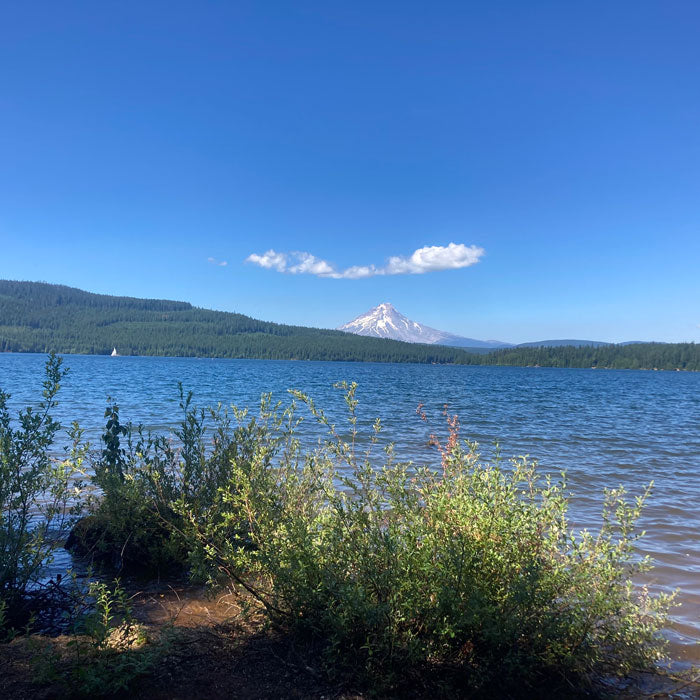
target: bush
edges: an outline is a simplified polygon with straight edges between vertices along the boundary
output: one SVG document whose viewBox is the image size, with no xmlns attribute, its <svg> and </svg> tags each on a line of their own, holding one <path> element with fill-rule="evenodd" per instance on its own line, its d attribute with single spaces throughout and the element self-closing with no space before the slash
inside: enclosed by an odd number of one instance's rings
<svg viewBox="0 0 700 700">
<path fill-rule="evenodd" d="M 141 426 L 123 425 L 119 418 L 119 407 L 110 401 L 105 411 L 106 425 L 102 438 L 103 448 L 98 458 L 92 460 L 92 483 L 96 490 L 88 500 L 89 515 L 79 521 L 73 529 L 67 542 L 66 547 L 121 572 L 157 574 L 171 572 L 185 567 L 187 554 L 175 532 L 176 517 L 168 505 L 175 497 L 174 469 L 177 463 L 177 453 L 166 438 L 145 433 Z"/>
<path fill-rule="evenodd" d="M 228 482 L 231 460 L 246 450 L 251 441 L 243 438 L 243 428 L 232 429 L 227 413 L 219 408 L 207 412 L 192 407 L 192 393 L 185 394 L 180 385 L 180 405 L 182 419 L 174 435 L 176 444 L 167 436 L 150 434 L 140 426 L 120 423 L 118 406 L 110 401 L 105 412 L 107 420 L 102 440 L 103 446 L 99 459 L 92 462 L 92 481 L 97 490 L 89 505 L 90 515 L 82 519 L 73 530 L 67 546 L 94 557 L 120 571 L 156 574 L 183 571 L 191 564 L 197 569 L 197 561 L 191 561 L 187 542 L 191 537 L 180 514 L 185 504 L 189 515 L 199 525 L 205 522 L 217 522 L 220 487 Z M 211 442 L 206 442 L 208 422 L 212 435 Z"/>
<path fill-rule="evenodd" d="M 61 426 L 50 415 L 57 404 L 56 397 L 66 371 L 61 368 L 61 359 L 52 354 L 46 362 L 43 398 L 36 409 L 29 408 L 19 412 L 15 421 L 11 418 L 8 406 L 9 395 L 0 390 L 0 636 L 11 628 L 25 625 L 31 616 L 41 611 L 47 599 L 46 587 L 42 585 L 42 572 L 61 543 L 56 536 L 77 512 L 74 500 L 80 485 L 75 479 L 81 472 L 85 451 L 79 427 L 75 423 L 69 432 L 73 445 L 68 460 L 52 459 L 50 452 Z"/>
<path fill-rule="evenodd" d="M 295 394 L 330 431 L 328 441 L 313 452 L 303 452 L 292 431 L 294 408 L 265 422 L 267 427 L 245 459 L 232 458 L 230 479 L 220 494 L 225 509 L 215 523 L 197 524 L 201 554 L 215 573 L 224 571 L 258 598 L 273 622 L 322 645 L 327 660 L 334 668 L 353 668 L 377 692 L 389 692 L 432 677 L 468 693 L 499 687 L 503 692 L 531 694 L 545 683 L 549 689 L 584 685 L 599 674 L 626 674 L 635 669 L 653 669 L 664 654 L 665 643 L 660 633 L 673 597 L 653 596 L 632 586 L 631 578 L 650 564 L 634 555 L 635 523 L 649 491 L 631 503 L 621 489 L 606 492 L 602 520 L 598 534 L 571 532 L 566 519 L 568 504 L 565 482 L 539 476 L 535 464 L 522 458 L 508 464 L 483 462 L 474 444 L 460 442 L 456 417 L 448 420 L 449 435 L 445 445 L 435 440 L 442 454 L 442 470 L 420 469 L 395 462 L 389 447 L 384 468 L 373 467 L 372 452 L 381 428 L 378 421 L 368 451 L 358 456 L 354 388 L 345 386 L 351 421 L 348 441 L 342 438 L 307 396 Z M 243 523 L 248 543 L 229 536 L 232 528 L 240 532 Z"/>
</svg>

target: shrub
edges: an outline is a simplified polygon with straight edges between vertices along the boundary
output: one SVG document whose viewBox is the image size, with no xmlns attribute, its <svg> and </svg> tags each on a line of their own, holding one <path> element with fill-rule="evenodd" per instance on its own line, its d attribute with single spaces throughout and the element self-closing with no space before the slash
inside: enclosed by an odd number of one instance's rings
<svg viewBox="0 0 700 700">
<path fill-rule="evenodd" d="M 508 463 L 483 461 L 475 444 L 460 442 L 456 417 L 449 419 L 446 445 L 434 440 L 443 455 L 440 471 L 395 462 L 389 446 L 383 468 L 374 467 L 372 453 L 382 427 L 378 421 L 367 451 L 358 455 L 354 386 L 344 386 L 350 413 L 350 434 L 344 440 L 305 394 L 294 394 L 329 431 L 329 439 L 315 451 L 303 452 L 293 430 L 295 406 L 282 413 L 269 412 L 245 456 L 232 456 L 229 480 L 220 490 L 221 509 L 215 521 L 203 523 L 181 502 L 180 507 L 199 536 L 199 554 L 210 566 L 213 578 L 223 571 L 257 597 L 273 622 L 322 645 L 327 661 L 335 667 L 350 668 L 378 692 L 395 692 L 399 686 L 434 676 L 467 693 L 498 687 L 504 692 L 530 694 L 546 683 L 549 689 L 583 685 L 601 674 L 626 674 L 633 669 L 651 669 L 663 658 L 665 643 L 660 632 L 673 597 L 636 589 L 630 579 L 650 564 L 634 554 L 635 524 L 649 491 L 630 503 L 622 488 L 606 492 L 599 532 L 572 533 L 567 522 L 568 501 L 564 477 L 557 481 L 539 475 L 534 463 L 522 458 Z"/>
<path fill-rule="evenodd" d="M 103 448 L 98 458 L 92 461 L 92 483 L 96 490 L 88 500 L 89 515 L 78 522 L 72 531 L 66 546 L 116 570 L 131 573 L 164 573 L 183 568 L 187 555 L 174 531 L 174 514 L 168 504 L 175 498 L 174 469 L 178 456 L 166 438 L 145 432 L 142 427 L 120 423 L 119 406 L 110 401 L 105 412 L 106 424 L 102 439 Z"/>
<path fill-rule="evenodd" d="M 80 485 L 75 479 L 80 474 L 85 454 L 81 431 L 75 423 L 69 432 L 73 445 L 68 459 L 58 460 L 51 457 L 50 452 L 61 426 L 52 417 L 52 411 L 57 405 L 56 397 L 66 371 L 61 368 L 62 360 L 52 353 L 46 362 L 43 398 L 35 410 L 30 407 L 20 411 L 15 421 L 11 417 L 8 406 L 9 395 L 0 389 L 0 630 L 26 624 L 30 616 L 38 612 L 46 601 L 41 581 L 42 572 L 61 543 L 55 536 L 77 512 L 74 501 Z"/>
<path fill-rule="evenodd" d="M 121 571 L 148 573 L 163 573 L 184 570 L 191 562 L 198 571 L 197 561 L 188 562 L 190 553 L 187 547 L 188 533 L 179 512 L 185 503 L 188 513 L 198 524 L 217 521 L 220 487 L 229 481 L 230 461 L 248 448 L 251 439 L 243 439 L 243 428 L 232 429 L 227 412 L 219 407 L 206 412 L 192 406 L 192 393 L 185 394 L 180 385 L 180 405 L 182 420 L 174 432 L 175 442 L 167 436 L 150 434 L 141 427 L 121 423 L 118 406 L 110 401 L 105 412 L 107 420 L 102 440 L 103 448 L 99 458 L 92 463 L 94 474 L 92 481 L 98 492 L 89 504 L 90 515 L 75 526 L 68 545 L 89 554 Z M 205 440 L 208 428 L 212 434 L 210 443 Z"/>
</svg>

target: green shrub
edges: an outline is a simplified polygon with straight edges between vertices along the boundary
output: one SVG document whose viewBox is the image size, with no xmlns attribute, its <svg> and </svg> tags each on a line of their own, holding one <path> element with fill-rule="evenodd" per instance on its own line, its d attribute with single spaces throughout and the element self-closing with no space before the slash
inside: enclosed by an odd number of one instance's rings
<svg viewBox="0 0 700 700">
<path fill-rule="evenodd" d="M 46 362 L 43 399 L 35 409 L 30 407 L 20 412 L 14 421 L 8 409 L 9 395 L 0 390 L 0 611 L 0 630 L 22 625 L 46 603 L 44 590 L 41 585 L 42 572 L 61 543 L 54 533 L 60 532 L 77 512 L 76 499 L 80 484 L 75 480 L 81 473 L 86 447 L 82 443 L 82 433 L 75 423 L 69 432 L 73 445 L 69 457 L 64 460 L 53 459 L 50 453 L 61 426 L 52 417 L 52 411 L 57 405 L 56 397 L 66 371 L 61 368 L 61 359 L 52 354 Z"/>
<path fill-rule="evenodd" d="M 145 432 L 141 426 L 120 423 L 118 406 L 110 401 L 105 412 L 106 424 L 102 439 L 103 448 L 99 457 L 91 462 L 93 474 L 91 480 L 95 489 L 88 500 L 88 515 L 78 522 L 72 531 L 66 546 L 116 570 L 131 573 L 165 573 L 184 568 L 187 556 L 174 527 L 177 519 L 169 504 L 176 498 L 175 469 L 177 465 L 177 453 L 166 438 Z"/>
<path fill-rule="evenodd" d="M 250 447 L 251 439 L 244 439 L 242 427 L 232 428 L 228 414 L 219 407 L 206 412 L 192 406 L 192 393 L 185 394 L 180 385 L 180 407 L 183 418 L 174 433 L 174 441 L 168 436 L 151 434 L 139 426 L 121 423 L 118 406 L 110 401 L 105 413 L 107 420 L 102 438 L 103 448 L 99 459 L 93 462 L 93 483 L 97 490 L 89 505 L 90 514 L 74 528 L 68 545 L 85 554 L 90 554 L 118 570 L 147 573 L 171 573 L 192 566 L 199 571 L 196 556 L 190 561 L 188 545 L 192 533 L 180 515 L 185 503 L 188 514 L 198 524 L 217 521 L 221 486 L 229 482 L 231 461 Z"/>
<path fill-rule="evenodd" d="M 635 669 L 653 669 L 664 654 L 665 643 L 660 632 L 673 598 L 636 589 L 630 579 L 650 564 L 634 555 L 635 523 L 649 491 L 630 503 L 621 489 L 606 492 L 602 521 L 597 534 L 571 532 L 566 519 L 568 504 L 565 482 L 539 476 L 535 464 L 523 458 L 507 464 L 483 462 L 475 445 L 459 441 L 457 418 L 448 419 L 449 435 L 445 446 L 435 440 L 442 454 L 441 471 L 394 463 L 391 447 L 381 470 L 373 466 L 372 452 L 382 426 L 377 422 L 367 452 L 357 455 L 354 385 L 345 388 L 350 414 L 350 435 L 345 441 L 306 395 L 294 394 L 330 432 L 328 441 L 313 451 L 304 452 L 294 434 L 294 406 L 282 414 L 269 414 L 245 458 L 232 458 L 229 482 L 221 491 L 222 509 L 216 522 L 201 523 L 190 513 L 190 522 L 198 527 L 200 555 L 210 565 L 213 578 L 223 571 L 258 598 L 274 622 L 321 644 L 330 666 L 352 669 L 380 694 L 433 676 L 467 693 L 499 688 L 504 692 L 530 694 L 546 683 L 549 689 L 584 685 L 601 674 L 626 674 Z M 245 532 L 246 541 L 229 533 Z"/>
</svg>

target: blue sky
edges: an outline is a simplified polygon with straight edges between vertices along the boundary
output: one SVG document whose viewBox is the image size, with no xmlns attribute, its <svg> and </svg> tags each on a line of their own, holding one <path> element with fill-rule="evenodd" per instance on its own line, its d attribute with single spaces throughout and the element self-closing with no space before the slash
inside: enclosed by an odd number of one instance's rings
<svg viewBox="0 0 700 700">
<path fill-rule="evenodd" d="M 700 340 L 700 5 L 696 2 L 303 2 L 8 2 L 0 14 L 0 277 L 61 283 L 103 293 L 181 299 L 204 307 L 237 311 L 268 320 L 333 328 L 385 300 L 424 324 L 472 337 L 516 342 L 549 338 Z"/>
</svg>

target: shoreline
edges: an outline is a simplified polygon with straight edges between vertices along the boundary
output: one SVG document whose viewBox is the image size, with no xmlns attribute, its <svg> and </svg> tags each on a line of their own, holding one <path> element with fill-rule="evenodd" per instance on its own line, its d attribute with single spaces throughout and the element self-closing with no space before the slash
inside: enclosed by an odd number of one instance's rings
<svg viewBox="0 0 700 700">
<path fill-rule="evenodd" d="M 334 363 L 345 364 L 398 365 L 461 367 L 506 367 L 524 369 L 596 370 L 617 371 L 666 372 L 681 372 L 696 373 L 700 370 L 675 367 L 621 367 L 601 366 L 579 367 L 565 367 L 554 365 L 545 365 L 494 363 L 481 364 L 477 363 L 423 362 L 401 361 L 359 360 L 350 359 L 338 360 L 287 358 L 241 357 L 232 357 L 217 355 L 195 355 L 121 354 L 114 356 L 107 352 L 99 354 L 72 352 L 57 352 L 57 356 L 64 357 L 85 357 L 118 359 L 123 358 L 143 358 L 211 360 L 317 363 L 330 364 Z M 6 351 L 0 351 L 0 355 L 36 355 L 45 357 L 47 352 L 25 351 Z"/>
</svg>

